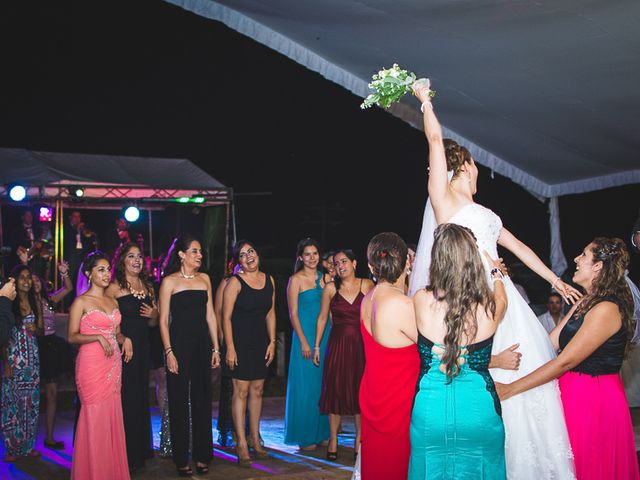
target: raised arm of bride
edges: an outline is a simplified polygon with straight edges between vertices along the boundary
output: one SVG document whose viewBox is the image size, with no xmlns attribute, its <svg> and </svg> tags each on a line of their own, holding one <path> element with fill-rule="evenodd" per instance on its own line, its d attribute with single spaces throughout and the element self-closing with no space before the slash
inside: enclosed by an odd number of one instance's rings
<svg viewBox="0 0 640 480">
<path fill-rule="evenodd" d="M 430 83 L 428 79 L 418 79 L 413 86 L 414 93 L 421 103 L 421 109 L 423 112 L 424 130 L 429 146 L 429 165 L 428 192 L 437 215 L 439 209 L 448 194 L 448 188 L 449 180 L 447 176 L 447 166 L 441 126 L 434 112 L 429 93 L 430 91 Z"/>
<path fill-rule="evenodd" d="M 561 294 L 567 303 L 573 303 L 583 296 L 579 291 L 564 282 L 552 271 L 546 266 L 533 250 L 517 238 L 503 226 L 498 239 L 498 244 L 512 252 L 517 257 L 528 267 L 538 275 L 547 281 L 556 290 Z"/>
</svg>

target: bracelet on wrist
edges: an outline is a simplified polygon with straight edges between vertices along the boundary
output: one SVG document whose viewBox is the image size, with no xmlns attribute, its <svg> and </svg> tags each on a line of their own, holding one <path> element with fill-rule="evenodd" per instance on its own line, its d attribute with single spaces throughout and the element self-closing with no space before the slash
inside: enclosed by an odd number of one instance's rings
<svg viewBox="0 0 640 480">
<path fill-rule="evenodd" d="M 217 349 L 213 348 L 211 350 L 212 353 L 219 353 L 221 352 Z"/>
<path fill-rule="evenodd" d="M 561 278 L 559 276 L 557 277 L 556 278 L 551 285 L 552 289 L 556 289 L 556 286 L 559 280 L 560 282 Z"/>
<path fill-rule="evenodd" d="M 490 276 L 493 278 L 491 279 L 496 278 L 501 279 L 505 276 L 504 275 L 500 269 L 501 268 L 495 267 L 490 270 Z"/>
<path fill-rule="evenodd" d="M 318 346 L 314 346 L 314 350 L 320 350 L 320 347 Z"/>
<path fill-rule="evenodd" d="M 494 277 L 493 279 L 492 277 L 492 282 L 495 283 L 497 281 L 503 282 L 503 278 L 499 277 Z"/>
<path fill-rule="evenodd" d="M 433 110 L 433 106 L 429 97 L 428 99 L 421 103 L 420 110 L 423 114 L 425 111 L 425 107 L 426 107 L 431 110 Z"/>
</svg>

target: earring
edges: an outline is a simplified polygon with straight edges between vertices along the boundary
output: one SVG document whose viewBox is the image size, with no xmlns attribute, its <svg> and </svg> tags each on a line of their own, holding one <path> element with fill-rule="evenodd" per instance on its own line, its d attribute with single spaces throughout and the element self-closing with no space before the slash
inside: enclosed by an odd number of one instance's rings
<svg viewBox="0 0 640 480">
<path fill-rule="evenodd" d="M 406 270 L 406 274 L 407 276 L 411 275 L 412 271 L 411 268 L 407 268 Z"/>
</svg>

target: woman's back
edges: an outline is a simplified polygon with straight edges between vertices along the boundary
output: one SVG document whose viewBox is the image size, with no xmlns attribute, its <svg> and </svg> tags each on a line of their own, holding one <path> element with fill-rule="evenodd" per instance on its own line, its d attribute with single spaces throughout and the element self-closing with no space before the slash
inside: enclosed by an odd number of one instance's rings
<svg viewBox="0 0 640 480">
<path fill-rule="evenodd" d="M 416 294 L 415 300 L 418 323 L 418 350 L 420 357 L 420 369 L 417 392 L 412 415 L 410 432 L 412 448 L 408 479 L 413 480 L 431 478 L 482 478 L 502 479 L 506 477 L 504 451 L 504 429 L 501 417 L 501 407 L 488 368 L 491 355 L 492 342 L 496 324 L 480 305 L 476 310 L 477 328 L 473 339 L 480 338 L 479 342 L 468 342 L 466 337 L 456 344 L 458 371 L 451 377 L 447 376 L 443 357 L 445 353 L 444 337 L 446 332 L 445 319 L 448 307 L 444 301 L 436 301 L 432 292 L 421 291 Z"/>
<path fill-rule="evenodd" d="M 365 369 L 360 388 L 359 399 L 362 417 L 362 434 L 361 467 L 362 477 L 367 479 L 402 480 L 406 479 L 410 452 L 409 429 L 412 405 L 419 368 L 419 359 L 414 341 L 403 332 L 403 328 L 411 335 L 415 330 L 415 317 L 410 299 L 401 294 L 389 290 L 395 287 L 379 288 L 379 286 L 363 300 L 361 330 L 365 353 Z"/>
</svg>

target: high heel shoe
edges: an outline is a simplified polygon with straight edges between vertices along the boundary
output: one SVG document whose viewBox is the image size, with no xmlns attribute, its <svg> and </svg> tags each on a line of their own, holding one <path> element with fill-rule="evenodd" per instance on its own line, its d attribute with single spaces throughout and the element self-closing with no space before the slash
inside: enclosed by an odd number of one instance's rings
<svg viewBox="0 0 640 480">
<path fill-rule="evenodd" d="M 199 474 L 207 474 L 209 471 L 209 466 L 205 464 L 206 465 L 202 466 L 196 464 L 196 472 Z"/>
<path fill-rule="evenodd" d="M 191 467 L 187 466 L 182 468 L 177 468 L 177 470 L 178 476 L 183 477 L 191 477 L 193 474 Z"/>
<path fill-rule="evenodd" d="M 338 454 L 337 450 L 333 452 L 327 450 L 327 452 L 326 456 L 327 460 L 335 462 L 337 460 Z"/>
<path fill-rule="evenodd" d="M 242 458 L 240 454 L 240 449 L 237 443 L 236 445 L 236 449 L 237 461 L 240 467 L 249 468 L 250 468 L 252 464 L 252 460 L 250 457 L 246 458 Z M 247 454 L 248 452 L 249 448 L 247 446 Z"/>
</svg>

